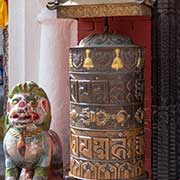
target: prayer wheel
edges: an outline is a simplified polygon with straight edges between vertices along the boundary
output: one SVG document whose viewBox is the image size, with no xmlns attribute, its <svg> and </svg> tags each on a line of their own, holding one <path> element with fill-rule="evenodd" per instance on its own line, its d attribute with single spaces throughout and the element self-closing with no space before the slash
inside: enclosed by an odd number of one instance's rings
<svg viewBox="0 0 180 180">
<path fill-rule="evenodd" d="M 70 126 L 71 130 L 70 149 L 70 172 L 71 176 L 78 179 L 101 180 L 127 180 L 131 179 L 136 180 L 145 180 L 144 159 L 144 113 L 143 109 L 144 91 L 143 66 L 144 64 L 144 53 L 143 48 L 133 44 L 129 38 L 117 34 L 105 33 L 92 35 L 85 38 L 80 42 L 79 46 L 71 48 L 69 61 L 70 67 Z"/>
</svg>

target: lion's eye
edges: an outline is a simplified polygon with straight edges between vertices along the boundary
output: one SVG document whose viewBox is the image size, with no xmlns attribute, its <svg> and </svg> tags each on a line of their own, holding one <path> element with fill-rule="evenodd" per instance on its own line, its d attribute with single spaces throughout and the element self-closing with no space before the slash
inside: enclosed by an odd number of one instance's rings
<svg viewBox="0 0 180 180">
<path fill-rule="evenodd" d="M 14 99 L 13 102 L 13 104 L 17 104 L 19 101 L 19 99 Z"/>
<path fill-rule="evenodd" d="M 36 101 L 35 100 L 32 100 L 28 102 L 33 106 L 37 105 L 36 104 Z"/>
</svg>

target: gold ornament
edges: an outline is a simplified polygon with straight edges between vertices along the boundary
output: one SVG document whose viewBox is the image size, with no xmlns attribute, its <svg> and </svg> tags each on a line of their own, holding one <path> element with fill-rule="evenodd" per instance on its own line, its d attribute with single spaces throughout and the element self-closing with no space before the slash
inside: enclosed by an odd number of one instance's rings
<svg viewBox="0 0 180 180">
<path fill-rule="evenodd" d="M 143 67 L 142 66 L 142 61 L 141 54 L 141 50 L 139 48 L 138 53 L 138 58 L 136 67 L 139 68 Z"/>
<path fill-rule="evenodd" d="M 117 121 L 117 123 L 122 124 L 120 123 L 125 123 L 130 117 L 130 116 L 125 110 L 121 109 L 117 114 L 113 114 L 112 117 L 112 119 Z"/>
<path fill-rule="evenodd" d="M 72 59 L 72 55 L 70 53 L 69 62 L 69 67 L 72 68 L 73 66 Z"/>
<path fill-rule="evenodd" d="M 88 70 L 92 68 L 94 68 L 93 62 L 91 58 L 90 57 L 91 50 L 90 49 L 86 49 L 85 54 L 86 52 L 86 57 L 84 62 L 83 67 L 87 69 Z"/>
<path fill-rule="evenodd" d="M 70 118 L 74 121 L 76 121 L 78 118 L 78 114 L 74 108 L 70 113 Z"/>
<path fill-rule="evenodd" d="M 136 111 L 135 115 L 135 119 L 140 123 L 143 123 L 144 119 L 144 110 L 141 108 L 140 108 Z"/>
<path fill-rule="evenodd" d="M 116 48 L 115 51 L 116 56 L 113 61 L 112 66 L 112 68 L 116 70 L 117 72 L 120 68 L 121 70 L 124 66 L 122 61 L 120 57 L 120 49 L 118 48 Z"/>
</svg>

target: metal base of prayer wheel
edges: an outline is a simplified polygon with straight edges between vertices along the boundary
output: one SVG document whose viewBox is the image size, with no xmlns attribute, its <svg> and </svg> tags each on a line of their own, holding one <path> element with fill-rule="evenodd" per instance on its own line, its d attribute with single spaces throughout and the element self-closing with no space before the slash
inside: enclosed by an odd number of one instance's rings
<svg viewBox="0 0 180 180">
<path fill-rule="evenodd" d="M 66 180 L 86 180 L 88 179 L 84 179 L 76 178 L 71 176 L 67 176 L 63 179 Z M 147 176 L 142 176 L 144 177 L 137 178 L 133 179 L 135 178 L 131 179 L 132 180 L 147 180 Z M 118 179 L 121 180 L 127 180 L 125 179 Z"/>
</svg>

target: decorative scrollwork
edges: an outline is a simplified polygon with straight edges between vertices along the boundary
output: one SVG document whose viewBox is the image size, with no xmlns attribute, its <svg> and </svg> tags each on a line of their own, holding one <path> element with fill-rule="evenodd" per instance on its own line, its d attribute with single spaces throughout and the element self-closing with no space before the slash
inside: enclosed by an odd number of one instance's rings
<svg viewBox="0 0 180 180">
<path fill-rule="evenodd" d="M 112 120 L 113 119 L 117 121 L 117 123 L 122 123 L 123 126 L 124 124 L 130 117 L 130 115 L 124 110 L 120 110 L 117 114 L 113 114 L 112 116 Z"/>
<path fill-rule="evenodd" d="M 97 126 L 105 126 L 106 124 L 110 119 L 110 115 L 107 113 L 101 110 L 98 112 L 90 111 L 89 108 L 85 108 L 82 110 L 82 114 L 81 112 L 80 117 L 84 124 L 88 126 L 92 123 L 95 122 Z"/>
<path fill-rule="evenodd" d="M 91 17 L 95 17 L 114 16 L 151 16 L 151 9 L 148 7 L 144 5 L 141 5 L 133 3 L 128 3 L 130 4 L 125 3 L 121 3 L 119 4 L 93 4 L 77 6 L 78 5 L 70 6 L 62 6 L 57 9 L 58 10 L 57 15 L 60 18 L 74 18 Z"/>
<path fill-rule="evenodd" d="M 101 110 L 102 111 L 97 112 L 96 114 L 97 126 L 103 126 L 107 123 L 106 122 L 110 120 L 110 115 L 107 113 Z"/>
<path fill-rule="evenodd" d="M 140 108 L 136 111 L 135 118 L 139 123 L 143 123 L 144 117 L 144 112 L 142 108 Z"/>
<path fill-rule="evenodd" d="M 84 160 L 80 161 L 77 159 L 73 157 L 71 159 L 71 174 L 75 175 L 77 177 L 82 177 L 85 179 L 147 179 L 143 176 L 144 174 L 144 163 L 142 159 L 124 161 L 123 163 L 122 161 L 115 163 L 106 163 L 108 162 L 94 163 L 94 164 L 90 161 L 86 161 Z"/>
<path fill-rule="evenodd" d="M 77 113 L 77 112 L 74 108 L 70 113 L 70 118 L 73 122 L 72 121 L 73 125 L 78 119 L 79 118 L 82 123 L 86 126 L 90 126 L 93 122 L 94 123 L 99 127 L 106 126 L 110 121 L 114 121 L 122 125 L 120 126 L 124 126 L 124 123 L 131 117 L 123 108 L 120 110 L 115 114 L 111 114 L 102 110 L 92 111 L 88 108 L 83 108 L 81 113 Z M 143 118 L 141 113 L 140 115 L 142 116 L 140 117 L 139 116 L 139 114 L 137 114 L 134 116 L 138 116 L 137 118 L 142 118 Z"/>
</svg>

